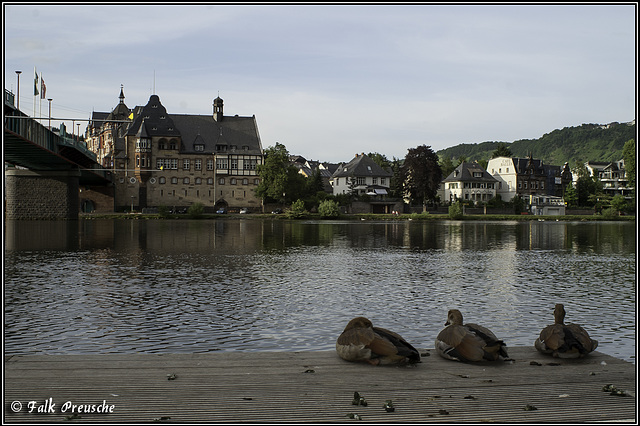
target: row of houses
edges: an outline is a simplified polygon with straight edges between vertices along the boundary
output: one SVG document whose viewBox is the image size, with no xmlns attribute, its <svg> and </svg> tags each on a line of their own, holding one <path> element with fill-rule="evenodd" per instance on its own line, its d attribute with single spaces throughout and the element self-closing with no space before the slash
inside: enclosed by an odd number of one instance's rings
<svg viewBox="0 0 640 426">
<path fill-rule="evenodd" d="M 168 112 L 157 95 L 151 95 L 146 105 L 128 108 L 125 103 L 124 91 L 121 86 L 118 105 L 110 112 L 94 112 L 85 134 L 88 148 L 96 153 L 98 162 L 111 170 L 116 178 L 110 207 L 108 198 L 103 202 L 86 191 L 81 200 L 85 212 L 97 209 L 134 210 L 164 206 L 184 209 L 196 202 L 202 203 L 207 211 L 246 209 L 262 211 L 262 201 L 255 192 L 260 180 L 256 169 L 265 159 L 255 116 L 224 115 L 224 103 L 220 97 L 214 98 L 212 114 L 202 115 L 173 114 Z M 477 163 L 463 162 L 443 180 L 438 193 L 441 202 L 467 201 L 484 204 L 499 195 L 503 201 L 509 201 L 517 195 L 533 203 L 556 204 L 574 178 L 568 165 L 558 166 L 544 164 L 542 159 L 500 157 L 491 159 L 485 169 Z M 402 207 L 402 201 L 388 197 L 393 174 L 383 168 L 362 152 L 346 163 L 330 164 L 293 157 L 291 162 L 308 178 L 315 172 L 321 173 L 326 193 L 367 195 L 364 209 L 374 213 L 390 213 Z M 587 163 L 587 168 L 598 175 L 609 193 L 621 192 L 627 196 L 623 162 L 611 163 Z"/>
</svg>

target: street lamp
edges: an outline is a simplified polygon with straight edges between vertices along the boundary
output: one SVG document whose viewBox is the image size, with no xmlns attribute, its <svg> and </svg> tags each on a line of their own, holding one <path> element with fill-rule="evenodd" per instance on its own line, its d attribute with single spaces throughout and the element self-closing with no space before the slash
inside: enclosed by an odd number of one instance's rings
<svg viewBox="0 0 640 426">
<path fill-rule="evenodd" d="M 48 98 L 49 106 L 49 130 L 51 130 L 51 106 L 52 98 Z"/>
<path fill-rule="evenodd" d="M 19 70 L 14 71 L 17 75 L 17 102 L 16 106 L 19 112 L 19 101 L 20 97 L 19 93 L 20 87 L 20 74 L 23 72 Z"/>
<path fill-rule="evenodd" d="M 80 141 L 80 128 L 81 124 L 79 123 L 77 124 L 78 130 L 78 135 L 77 140 Z"/>
</svg>

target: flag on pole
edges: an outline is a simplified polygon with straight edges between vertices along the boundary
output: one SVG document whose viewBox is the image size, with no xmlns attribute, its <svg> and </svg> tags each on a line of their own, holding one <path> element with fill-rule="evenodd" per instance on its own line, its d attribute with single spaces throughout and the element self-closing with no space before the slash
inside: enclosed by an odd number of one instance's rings
<svg viewBox="0 0 640 426">
<path fill-rule="evenodd" d="M 34 69 L 34 96 L 40 95 L 39 94 L 39 89 L 38 91 L 39 82 L 39 78 L 35 66 Z"/>
<path fill-rule="evenodd" d="M 46 86 L 43 78 L 41 73 L 40 77 L 41 85 L 41 92 L 40 90 L 41 99 L 46 99 Z"/>
</svg>

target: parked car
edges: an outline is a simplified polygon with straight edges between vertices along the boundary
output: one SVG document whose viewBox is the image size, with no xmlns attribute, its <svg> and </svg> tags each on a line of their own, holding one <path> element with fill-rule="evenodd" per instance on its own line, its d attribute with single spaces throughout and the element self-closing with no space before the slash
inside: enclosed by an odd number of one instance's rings
<svg viewBox="0 0 640 426">
<path fill-rule="evenodd" d="M 282 213 L 282 209 L 278 208 L 274 210 L 273 209 L 272 214 L 280 214 Z"/>
<path fill-rule="evenodd" d="M 227 212 L 227 210 L 223 208 L 221 208 L 215 213 L 220 214 L 226 214 Z"/>
<path fill-rule="evenodd" d="M 242 214 L 248 214 L 249 212 L 248 208 L 243 208 L 241 209 L 240 209 L 239 213 Z"/>
</svg>

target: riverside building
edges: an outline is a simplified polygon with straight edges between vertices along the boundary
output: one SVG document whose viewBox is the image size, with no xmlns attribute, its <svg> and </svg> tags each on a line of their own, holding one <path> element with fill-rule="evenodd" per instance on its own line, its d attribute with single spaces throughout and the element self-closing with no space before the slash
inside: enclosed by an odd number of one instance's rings
<svg viewBox="0 0 640 426">
<path fill-rule="evenodd" d="M 99 163 L 113 171 L 115 177 L 114 186 L 114 211 L 137 211 L 164 206 L 176 211 L 184 211 L 195 202 L 203 204 L 206 212 L 238 210 L 244 208 L 255 211 L 261 210 L 262 202 L 255 192 L 259 182 L 257 166 L 263 163 L 263 151 L 255 116 L 225 116 L 221 97 L 214 98 L 212 115 L 169 114 L 157 95 L 151 95 L 146 105 L 129 109 L 124 102 L 124 94 L 121 88 L 119 103 L 111 113 L 94 112 L 85 135 L 88 147 L 97 154 Z"/>
</svg>

